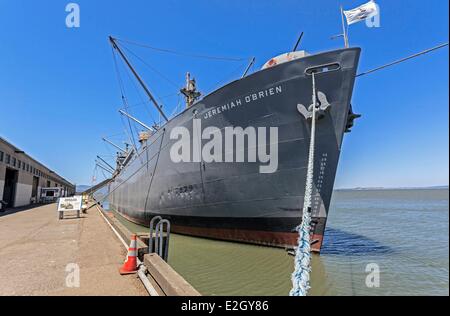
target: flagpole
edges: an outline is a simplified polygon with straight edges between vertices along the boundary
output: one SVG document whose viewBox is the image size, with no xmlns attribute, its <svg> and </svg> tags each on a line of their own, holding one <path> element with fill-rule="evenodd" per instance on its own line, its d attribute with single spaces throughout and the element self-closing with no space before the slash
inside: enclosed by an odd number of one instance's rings
<svg viewBox="0 0 450 316">
<path fill-rule="evenodd" d="M 345 21 L 344 14 L 342 4 L 340 7 L 342 22 L 343 32 L 344 42 L 345 48 L 348 48 L 349 46 L 348 36 Z"/>
</svg>

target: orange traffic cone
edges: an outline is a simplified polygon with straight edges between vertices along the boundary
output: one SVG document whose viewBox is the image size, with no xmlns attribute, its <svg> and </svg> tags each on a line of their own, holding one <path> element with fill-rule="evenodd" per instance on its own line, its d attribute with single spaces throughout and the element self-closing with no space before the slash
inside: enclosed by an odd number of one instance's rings
<svg viewBox="0 0 450 316">
<path fill-rule="evenodd" d="M 137 237 L 134 233 L 131 237 L 131 239 L 130 246 L 128 250 L 127 258 L 124 264 L 119 270 L 120 274 L 122 275 L 133 274 L 137 272 L 138 271 L 137 262 Z"/>
</svg>

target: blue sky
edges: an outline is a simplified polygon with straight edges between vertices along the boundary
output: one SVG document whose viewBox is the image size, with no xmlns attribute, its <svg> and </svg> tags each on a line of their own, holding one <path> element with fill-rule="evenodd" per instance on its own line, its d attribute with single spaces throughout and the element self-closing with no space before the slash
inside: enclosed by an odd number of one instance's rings
<svg viewBox="0 0 450 316">
<path fill-rule="evenodd" d="M 84 0 L 76 1 L 81 7 L 81 28 L 67 29 L 65 6 L 70 1 L 52 0 L 36 1 L 26 0 L 0 0 L 0 135 L 77 184 L 90 184 L 96 155 L 112 156 L 115 152 L 101 141 L 101 136 L 107 136 L 119 143 L 127 138 L 118 111 L 121 103 L 114 65 L 107 36 L 111 35 L 156 46 L 194 53 L 245 58 L 256 56 L 258 68 L 272 57 L 292 49 L 300 31 L 306 32 L 301 47 L 312 53 L 342 47 L 342 41 L 329 38 L 341 31 L 339 4 L 349 9 L 365 2 L 352 0 L 278 1 L 184 1 L 126 1 Z M 379 186 L 423 186 L 448 184 L 449 149 L 448 144 L 449 129 L 448 52 L 446 48 L 429 55 L 357 80 L 353 101 L 355 111 L 364 115 L 345 139 L 336 183 L 336 187 Z M 399 1 L 378 0 L 381 10 L 381 27 L 368 29 L 363 22 L 350 26 L 350 45 L 363 48 L 360 70 L 365 70 L 448 41 L 448 1 L 439 0 L 421 1 Z M 143 48 L 127 46 L 170 80 L 165 79 L 136 59 L 131 59 L 156 95 L 160 97 L 168 113 L 175 108 L 178 100 L 176 87 L 183 84 L 185 71 L 191 71 L 197 79 L 200 90 L 207 92 L 242 72 L 246 62 L 212 61 L 161 54 Z M 158 117 L 149 104 L 138 104 L 143 97 L 127 79 L 127 91 L 133 114 L 148 122 Z"/>
</svg>

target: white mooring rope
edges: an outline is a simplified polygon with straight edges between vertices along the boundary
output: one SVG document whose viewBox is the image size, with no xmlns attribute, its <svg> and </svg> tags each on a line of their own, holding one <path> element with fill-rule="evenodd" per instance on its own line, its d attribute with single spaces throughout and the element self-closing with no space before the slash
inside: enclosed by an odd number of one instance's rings
<svg viewBox="0 0 450 316">
<path fill-rule="evenodd" d="M 296 249 L 295 264 L 295 270 L 292 276 L 293 289 L 290 292 L 290 296 L 306 296 L 310 288 L 311 256 L 310 233 L 312 202 L 313 181 L 314 173 L 315 143 L 316 117 L 317 104 L 315 74 L 312 73 L 313 100 L 311 133 L 308 163 L 307 175 L 305 192 L 303 210 L 302 223 L 296 228 L 299 234 L 298 245 Z"/>
</svg>

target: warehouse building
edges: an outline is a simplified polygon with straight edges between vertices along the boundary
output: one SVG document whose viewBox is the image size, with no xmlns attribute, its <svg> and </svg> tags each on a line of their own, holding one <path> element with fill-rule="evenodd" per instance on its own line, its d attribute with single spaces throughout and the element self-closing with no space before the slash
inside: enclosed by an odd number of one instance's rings
<svg viewBox="0 0 450 316">
<path fill-rule="evenodd" d="M 70 196 L 75 194 L 75 186 L 53 171 L 37 161 L 4 139 L 0 137 L 0 208 L 19 207 L 40 202 L 41 188 L 57 187 L 61 188 L 62 196 Z"/>
</svg>

